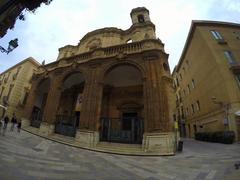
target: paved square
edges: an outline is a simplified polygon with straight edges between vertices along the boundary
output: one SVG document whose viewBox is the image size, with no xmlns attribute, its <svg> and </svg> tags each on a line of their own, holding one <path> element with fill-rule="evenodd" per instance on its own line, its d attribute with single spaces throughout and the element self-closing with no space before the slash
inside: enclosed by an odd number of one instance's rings
<svg viewBox="0 0 240 180">
<path fill-rule="evenodd" d="M 0 180 L 49 180 L 66 179 L 70 180 L 89 179 L 111 179 L 152 180 L 160 179 L 165 180 L 171 179 L 184 180 L 210 180 L 212 179 L 217 180 L 240 179 L 240 169 L 236 170 L 234 164 L 240 161 L 240 144 L 236 143 L 232 145 L 202 142 L 188 139 L 184 140 L 184 151 L 174 156 L 151 157 L 135 156 L 128 156 L 108 154 L 90 151 L 72 147 L 50 141 L 28 133 L 24 131 L 20 133 L 7 131 L 6 136 L 0 135 Z"/>
</svg>

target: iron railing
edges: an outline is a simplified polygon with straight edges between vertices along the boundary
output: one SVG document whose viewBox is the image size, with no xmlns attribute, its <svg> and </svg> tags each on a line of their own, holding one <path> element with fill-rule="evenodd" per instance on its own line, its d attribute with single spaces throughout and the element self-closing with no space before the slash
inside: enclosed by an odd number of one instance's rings
<svg viewBox="0 0 240 180">
<path fill-rule="evenodd" d="M 33 127 L 40 128 L 41 123 L 42 119 L 42 112 L 40 111 L 35 111 L 32 113 L 32 117 L 30 125 Z"/>
<path fill-rule="evenodd" d="M 134 117 L 116 118 L 102 117 L 101 120 L 101 124 L 100 141 L 116 142 L 123 143 L 135 143 L 137 144 L 142 143 L 143 131 L 143 120 L 142 118 Z M 128 127 L 124 127 L 124 121 L 129 121 Z M 114 124 L 115 121 L 115 126 Z M 116 125 L 117 123 L 117 127 Z"/>
<path fill-rule="evenodd" d="M 55 129 L 55 133 L 62 134 L 62 135 L 75 137 L 76 131 L 76 116 L 61 115 L 57 115 L 56 118 Z"/>
</svg>

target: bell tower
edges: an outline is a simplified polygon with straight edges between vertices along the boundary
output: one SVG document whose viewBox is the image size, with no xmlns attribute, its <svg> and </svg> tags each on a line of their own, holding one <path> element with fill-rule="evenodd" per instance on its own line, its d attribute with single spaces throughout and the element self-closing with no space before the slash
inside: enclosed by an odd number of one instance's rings
<svg viewBox="0 0 240 180">
<path fill-rule="evenodd" d="M 133 25 L 134 24 L 140 23 L 151 22 L 149 15 L 149 10 L 144 7 L 137 7 L 139 8 L 132 9 L 131 13 L 130 13 Z"/>
</svg>

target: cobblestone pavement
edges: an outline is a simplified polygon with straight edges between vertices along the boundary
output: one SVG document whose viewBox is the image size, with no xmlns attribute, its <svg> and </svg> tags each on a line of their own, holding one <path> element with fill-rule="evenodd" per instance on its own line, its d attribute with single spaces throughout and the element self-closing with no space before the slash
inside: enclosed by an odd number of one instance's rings
<svg viewBox="0 0 240 180">
<path fill-rule="evenodd" d="M 185 180 L 208 180 L 212 179 L 217 180 L 240 179 L 240 169 L 236 170 L 234 164 L 240 161 L 240 144 L 226 145 L 222 144 L 201 142 L 192 140 L 184 140 L 184 151 L 174 156 L 153 157 L 131 156 L 126 156 L 109 154 L 94 152 L 68 146 L 50 141 L 23 131 L 20 134 L 16 132 L 7 132 L 5 136 L 0 135 L 0 180 L 57 180 L 65 179 L 70 180 L 107 179 L 111 180 L 126 179 L 134 180 L 139 179 L 151 180 L 158 179 L 166 180 L 170 179 Z"/>
</svg>

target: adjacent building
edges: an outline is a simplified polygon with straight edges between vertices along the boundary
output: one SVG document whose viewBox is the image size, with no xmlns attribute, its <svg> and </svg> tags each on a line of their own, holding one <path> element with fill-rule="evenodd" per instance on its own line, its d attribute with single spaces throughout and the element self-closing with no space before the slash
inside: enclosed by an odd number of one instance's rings
<svg viewBox="0 0 240 180">
<path fill-rule="evenodd" d="M 10 68 L 0 74 L 0 104 L 5 107 L 7 107 L 7 110 L 0 108 L 0 117 L 7 115 L 11 118 L 13 114 L 14 112 L 18 118 L 22 116 L 22 111 L 24 106 L 25 106 L 29 91 L 31 87 L 31 83 L 30 81 L 32 77 L 33 74 L 37 69 L 40 64 L 35 60 L 30 57 L 26 59 L 17 64 Z"/>
<path fill-rule="evenodd" d="M 1 38 L 7 33 L 8 29 L 13 29 L 15 23 L 18 19 L 23 20 L 25 19 L 23 12 L 24 10 L 33 11 L 37 8 L 40 7 L 41 3 L 50 4 L 52 0 L 34 0 L 36 1 L 28 0 L 1 0 L 0 3 L 0 38 Z"/>
<path fill-rule="evenodd" d="M 168 55 L 164 50 L 164 44 L 155 36 L 155 26 L 150 19 L 149 12 L 145 7 L 132 9 L 131 14 L 132 24 L 129 29 L 123 30 L 113 27 L 100 29 L 87 33 L 76 46 L 68 45 L 59 49 L 59 54 L 56 61 L 39 67 L 38 71 L 34 75 L 32 79 L 32 87 L 25 107 L 24 122 L 28 122 L 32 127 L 39 128 L 39 133 L 45 136 L 56 133 L 68 136 L 73 136 L 80 145 L 87 148 L 95 148 L 99 142 L 113 142 L 131 144 L 138 144 L 142 146 L 141 151 L 158 154 L 174 154 L 173 116 L 174 90 L 172 86 L 172 79 L 169 68 L 168 61 Z"/>
<path fill-rule="evenodd" d="M 240 140 L 240 25 L 238 24 L 224 22 L 206 21 L 193 21 L 188 35 L 187 40 L 178 64 L 173 71 L 174 83 L 176 90 L 176 118 L 179 122 L 181 135 L 193 138 L 195 133 L 200 131 L 204 132 L 211 131 L 218 131 L 231 130 L 235 132 L 236 136 L 236 140 Z"/>
</svg>

